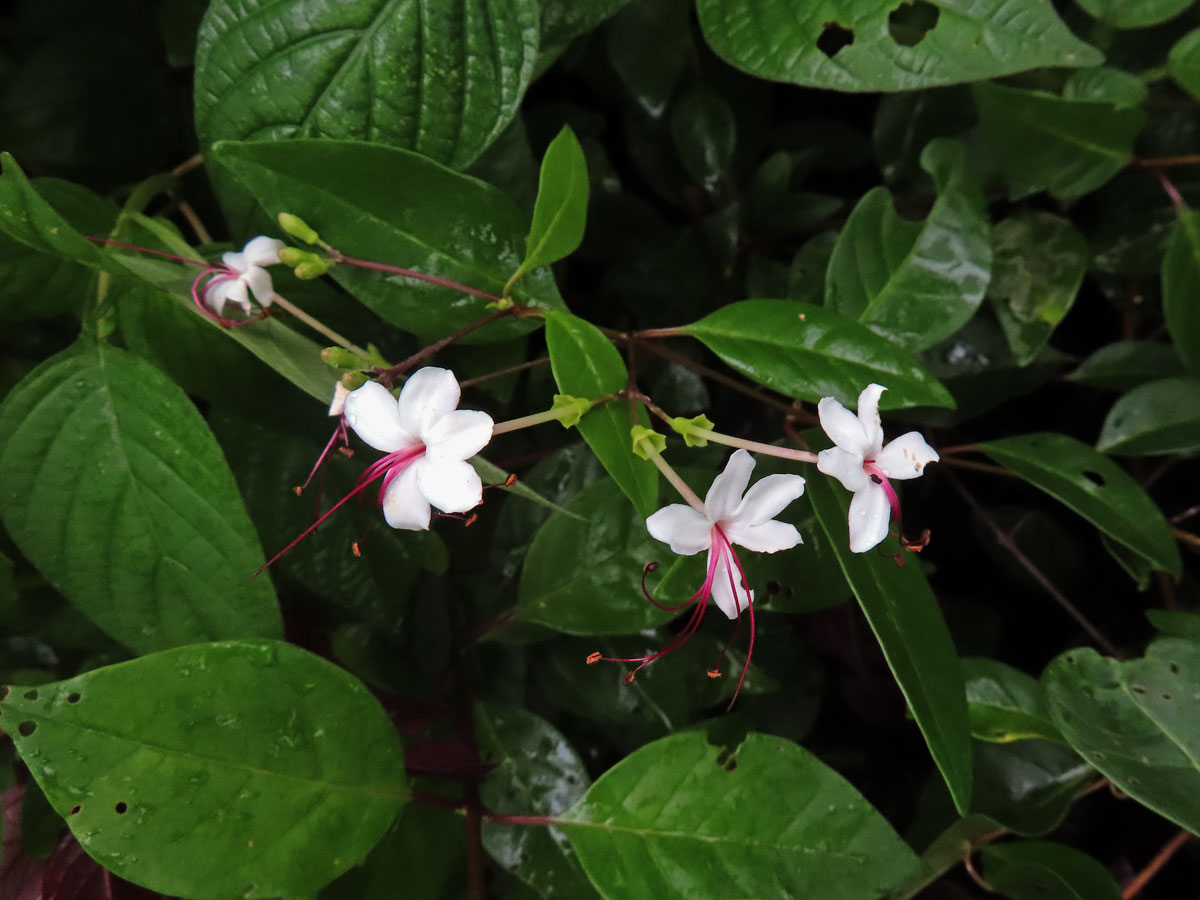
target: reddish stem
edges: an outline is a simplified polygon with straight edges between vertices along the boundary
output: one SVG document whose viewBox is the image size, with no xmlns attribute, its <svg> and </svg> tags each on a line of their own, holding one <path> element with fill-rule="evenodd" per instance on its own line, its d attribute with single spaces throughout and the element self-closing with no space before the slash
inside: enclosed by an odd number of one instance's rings
<svg viewBox="0 0 1200 900">
<path fill-rule="evenodd" d="M 433 355 L 468 334 L 484 326 L 500 319 L 514 314 L 518 307 L 514 306 L 509 308 L 497 311 L 475 322 L 468 324 L 449 335 L 418 351 L 399 363 L 378 373 L 378 380 L 390 388 L 393 379 L 421 361 Z"/>
<path fill-rule="evenodd" d="M 334 253 L 333 258 L 335 262 L 387 273 L 407 277 L 456 290 L 460 292 L 498 302 L 502 302 L 503 298 L 493 294 L 458 283 L 451 280 L 431 275 L 414 270 L 345 256 L 339 253 Z"/>
<path fill-rule="evenodd" d="M 1124 889 L 1122 895 L 1123 900 L 1132 900 L 1145 886 L 1187 842 L 1193 836 L 1188 830 L 1182 830 L 1177 834 L 1161 849 L 1151 861 Z"/>
</svg>

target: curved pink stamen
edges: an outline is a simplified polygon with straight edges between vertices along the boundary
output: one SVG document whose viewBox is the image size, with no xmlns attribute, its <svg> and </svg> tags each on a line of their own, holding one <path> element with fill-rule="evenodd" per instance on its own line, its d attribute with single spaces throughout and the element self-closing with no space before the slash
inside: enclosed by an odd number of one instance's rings
<svg viewBox="0 0 1200 900">
<path fill-rule="evenodd" d="M 897 495 L 888 478 L 873 460 L 865 460 L 863 467 L 864 471 L 883 489 L 891 507 L 898 531 L 902 531 L 902 521 L 900 505 Z"/>
</svg>

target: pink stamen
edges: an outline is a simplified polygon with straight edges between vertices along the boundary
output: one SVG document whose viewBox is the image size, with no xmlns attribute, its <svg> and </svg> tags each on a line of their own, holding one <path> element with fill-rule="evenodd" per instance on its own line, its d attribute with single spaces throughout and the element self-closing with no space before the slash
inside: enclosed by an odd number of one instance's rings
<svg viewBox="0 0 1200 900">
<path fill-rule="evenodd" d="M 741 582 L 747 592 L 747 610 L 750 620 L 749 639 L 746 659 L 729 705 L 727 711 L 731 710 L 739 695 L 748 672 L 749 667 L 753 653 L 756 633 L 753 604 L 749 596 L 749 582 L 740 561 L 723 532 L 715 528 L 714 530 L 718 535 L 737 568 Z M 737 592 L 734 591 L 735 608 L 739 606 Z M 740 625 L 740 608 L 737 608 L 738 620 Z"/>
<path fill-rule="evenodd" d="M 110 239 L 96 237 L 89 235 L 85 235 L 86 239 L 93 242 L 113 246 L 162 257 L 192 265 L 208 268 L 210 264 L 206 262 L 126 243 Z"/>
<path fill-rule="evenodd" d="M 308 487 L 316 473 L 321 467 L 337 441 L 340 437 L 344 445 L 348 446 L 349 442 L 347 429 L 344 416 L 339 419 L 338 424 L 303 484 L 296 489 L 298 494 Z"/>
<path fill-rule="evenodd" d="M 884 491 L 890 504 L 898 532 L 903 532 L 900 504 L 897 495 L 888 478 L 876 464 L 874 460 L 864 460 L 863 469 Z"/>
<path fill-rule="evenodd" d="M 230 328 L 265 320 L 269 315 L 269 311 L 265 307 L 258 316 L 244 319 L 231 319 L 223 316 L 211 309 L 204 300 L 200 293 L 206 294 L 215 285 L 223 282 L 236 279 L 238 275 L 229 269 L 209 266 L 194 279 L 191 290 L 191 295 L 197 309 L 205 316 L 211 319 L 224 328 Z M 203 279 L 212 276 L 212 278 L 204 287 L 203 292 L 200 291 L 200 284 Z"/>
</svg>

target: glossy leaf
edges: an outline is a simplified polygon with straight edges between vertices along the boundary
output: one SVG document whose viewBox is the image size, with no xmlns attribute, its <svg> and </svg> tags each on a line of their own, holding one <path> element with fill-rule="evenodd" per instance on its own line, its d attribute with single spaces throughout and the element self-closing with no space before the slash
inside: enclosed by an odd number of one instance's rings
<svg viewBox="0 0 1200 900">
<path fill-rule="evenodd" d="M 998 463 L 1057 499 L 1086 519 L 1102 532 L 1167 572 L 1179 573 L 1182 563 L 1163 514 L 1135 480 L 1106 456 L 1066 435 L 1055 433 L 1039 433 L 1006 438 L 978 445 L 980 449 Z"/>
<path fill-rule="evenodd" d="M 996 660 L 981 658 L 962 659 L 972 734 L 978 739 L 991 742 L 1004 743 L 1032 738 L 1042 738 L 1053 741 L 1061 741 L 1061 737 L 1049 719 L 1039 683 L 1033 677 Z"/>
<path fill-rule="evenodd" d="M 916 868 L 916 858 L 891 827 L 849 783 L 807 751 L 784 739 L 751 733 L 731 752 L 709 744 L 702 732 L 686 732 L 643 746 L 600 777 L 584 798 L 560 820 L 587 873 L 602 895 L 613 900 L 643 900 L 648 897 L 686 896 L 702 900 L 736 897 L 820 897 L 824 900 L 872 900 L 904 880 Z"/>
<path fill-rule="evenodd" d="M 564 506 L 566 513 L 555 513 L 539 528 L 526 556 L 519 585 L 518 617 L 570 634 L 632 634 L 664 623 L 679 614 L 655 609 L 640 592 L 644 564 L 650 560 L 662 560 L 660 588 L 654 594 L 661 604 L 669 605 L 685 601 L 703 580 L 702 567 L 696 568 L 696 584 L 682 584 L 688 558 L 673 556 L 665 546 L 648 536 L 644 516 L 632 509 L 611 481 L 603 480 L 582 491 Z M 676 580 L 668 577 L 678 571 Z"/>
<path fill-rule="evenodd" d="M 473 732 L 483 760 L 494 767 L 480 787 L 480 800 L 488 810 L 511 815 L 559 816 L 583 796 L 591 782 L 582 760 L 560 732 L 539 716 L 522 709 L 480 703 L 475 709 Z M 485 823 L 482 832 L 483 846 L 499 864 L 546 897 L 561 896 L 585 900 L 593 891 L 562 831 L 499 823 Z"/>
<path fill-rule="evenodd" d="M 670 128 L 676 151 L 689 174 L 701 185 L 711 191 L 715 191 L 733 159 L 737 141 L 737 124 L 732 108 L 719 94 L 702 88 L 697 88 L 683 96 L 673 107 L 670 120 Z"/>
<path fill-rule="evenodd" d="M 1126 0 L 1076 0 L 1079 6 L 1094 17 L 1115 28 L 1126 29 L 1144 28 L 1170 20 L 1191 6 L 1194 0 L 1139 0 L 1133 3 Z"/>
<path fill-rule="evenodd" d="M 1024 836 L 1040 836 L 1050 833 L 1061 824 L 1088 783 L 1097 779 L 1094 770 L 1074 752 L 1060 744 L 1034 739 L 1007 744 L 975 744 L 975 795 L 972 806 L 974 812 L 986 815 L 1005 829 Z"/>
<path fill-rule="evenodd" d="M 1130 161 L 1134 142 L 1146 121 L 1143 111 L 1104 102 L 1071 100 L 1042 91 L 1029 91 L 980 83 L 972 87 L 980 120 L 981 131 L 999 171 L 1009 185 L 1009 193 L 1015 200 L 1045 189 L 1058 198 L 1069 199 L 1091 192 L 1109 180 Z"/>
<path fill-rule="evenodd" d="M 748 378 L 787 395 L 812 402 L 831 395 L 850 403 L 867 383 L 877 382 L 890 388 L 880 403 L 886 410 L 918 405 L 953 406 L 952 397 L 935 378 L 889 341 L 866 328 L 824 308 L 789 300 L 746 300 L 726 305 L 682 330 L 704 343 L 729 365 Z"/>
<path fill-rule="evenodd" d="M 138 653 L 222 637 L 275 637 L 282 631 L 279 611 L 269 577 L 249 578 L 264 558 L 222 453 L 190 400 L 156 368 L 128 352 L 85 339 L 36 368 L 0 405 L 0 479 L 7 485 L 3 516 L 7 531 L 48 580 L 106 632 Z"/>
<path fill-rule="evenodd" d="M 388 827 L 403 802 L 406 786 L 400 745 L 392 724 L 364 686 L 347 673 L 295 646 L 271 641 L 239 641 L 179 647 L 30 690 L 10 689 L 0 708 L 18 749 L 42 789 L 88 853 L 112 872 L 163 893 L 188 898 L 263 898 L 310 893 L 359 862 Z"/>
<path fill-rule="evenodd" d="M 542 163 L 537 197 L 525 255 L 516 277 L 533 268 L 548 265 L 573 253 L 583 239 L 586 221 L 589 190 L 587 164 L 577 138 L 569 127 L 565 127 L 548 146 Z"/>
<path fill-rule="evenodd" d="M 654 119 L 660 118 L 666 110 L 679 79 L 693 50 L 689 17 L 689 4 L 675 0 L 640 0 L 626 7 L 605 29 L 608 54 L 613 69 L 644 113 Z"/>
<path fill-rule="evenodd" d="M 628 374 L 619 352 L 597 328 L 584 320 L 566 313 L 555 312 L 546 316 L 546 342 L 556 383 L 561 393 L 594 400 L 612 395 L 627 388 Z M 577 427 L 602 464 L 643 517 L 655 511 L 658 493 L 658 473 L 653 463 L 633 454 L 630 429 L 635 422 L 627 402 L 608 402 L 594 408 L 585 415 Z M 635 424 L 647 424 L 645 412 L 639 406 Z"/>
<path fill-rule="evenodd" d="M 1018 0 L 1005 6 L 966 7 L 948 0 L 934 0 L 936 22 L 926 29 L 889 27 L 895 6 L 866 0 L 815 0 L 798 8 L 785 0 L 699 0 L 698 9 L 704 35 L 715 52 L 732 65 L 763 78 L 840 91 L 900 91 L 992 78 L 1042 66 L 1097 66 L 1103 59 L 1099 52 L 1075 38 L 1059 20 L 1051 5 L 1041 0 Z M 837 37 L 844 46 L 835 47 L 831 38 Z"/>
<path fill-rule="evenodd" d="M 330 244 L 349 256 L 417 270 L 498 295 L 523 256 L 523 243 L 528 231 L 527 220 L 511 200 L 490 185 L 452 171 L 415 153 L 352 141 L 294 140 L 272 143 L 222 143 L 214 156 L 239 179 L 271 217 L 287 211 L 301 216 Z M 488 300 L 429 283 L 349 266 L 336 266 L 330 274 L 366 306 L 388 321 L 427 340 L 438 338 L 489 315 Z M 549 271 L 534 271 L 517 286 L 513 296 L 524 304 L 561 309 L 563 305 Z M 499 321 L 468 336 L 467 341 L 506 341 L 537 326 L 533 319 Z"/>
<path fill-rule="evenodd" d="M 541 59 L 549 53 L 556 53 L 565 47 L 572 40 L 591 31 L 623 8 L 631 0 L 543 0 L 539 5 L 540 16 L 539 21 L 540 36 L 539 59 L 539 70 L 541 66 Z"/>
<path fill-rule="evenodd" d="M 1018 364 L 1026 365 L 1036 357 L 1073 304 L 1089 262 L 1089 248 L 1083 236 L 1066 220 L 1045 212 L 1024 212 L 997 224 L 993 230 L 995 261 L 988 296 Z"/>
<path fill-rule="evenodd" d="M 1072 650 L 1053 661 L 1042 678 L 1052 718 L 1072 747 L 1113 782 L 1115 787 L 1169 819 L 1194 832 L 1200 831 L 1200 708 L 1200 644 L 1177 638 L 1164 638 L 1150 645 L 1144 658 L 1122 662 L 1102 657 L 1088 647 Z"/>
<path fill-rule="evenodd" d="M 1118 341 L 1102 347 L 1089 356 L 1072 372 L 1067 376 L 1069 380 L 1093 387 L 1119 391 L 1125 391 L 1147 382 L 1184 374 L 1185 370 L 1174 348 L 1170 344 L 1145 341 Z"/>
<path fill-rule="evenodd" d="M 916 560 L 911 557 L 901 568 L 891 558 L 873 553 L 857 554 L 850 552 L 847 536 L 849 494 L 830 478 L 811 478 L 806 491 L 821 526 L 830 539 L 840 565 L 868 621 L 960 813 L 969 810 L 972 790 L 971 731 L 961 665 L 937 602 Z"/>
<path fill-rule="evenodd" d="M 311 3 L 304 0 L 219 0 L 211 4 L 199 30 L 195 84 L 196 127 L 203 153 L 216 141 L 321 137 L 359 140 L 405 148 L 459 169 L 474 159 L 513 118 L 532 72 L 538 40 L 536 0 L 453 0 L 434 9 L 404 0 L 374 0 L 352 3 Z"/>
<path fill-rule="evenodd" d="M 1122 455 L 1138 455 L 1187 452 L 1200 448 L 1200 379 L 1188 377 L 1167 379 L 1145 383 L 1119 398 L 1106 416 L 1096 448 L 1104 452 Z"/>
<path fill-rule="evenodd" d="M 1179 219 L 1172 233 L 1162 265 L 1163 310 L 1169 332 L 1181 358 L 1193 375 L 1200 376 L 1200 305 L 1195 301 L 1200 292 L 1200 221 L 1193 210 L 1181 207 L 1178 211 Z"/>
<path fill-rule="evenodd" d="M 922 153 L 922 165 L 932 175 L 938 190 L 938 199 L 923 224 L 898 217 L 887 190 L 879 187 L 867 193 L 851 213 L 830 260 L 825 283 L 825 306 L 848 318 L 856 319 L 910 351 L 925 349 L 954 333 L 973 315 L 985 296 L 992 269 L 992 247 L 980 192 L 964 172 L 966 154 L 962 144 L 938 140 Z"/>
<path fill-rule="evenodd" d="M 1188 32 L 1171 48 L 1167 62 L 1167 70 L 1176 83 L 1196 99 L 1200 99 L 1200 28 Z"/>
<path fill-rule="evenodd" d="M 1069 846 L 1048 842 L 1023 841 L 991 845 L 983 848 L 984 876 L 993 890 L 1012 900 L 1118 900 L 1123 895 L 1110 873 L 1097 860 Z"/>
</svg>

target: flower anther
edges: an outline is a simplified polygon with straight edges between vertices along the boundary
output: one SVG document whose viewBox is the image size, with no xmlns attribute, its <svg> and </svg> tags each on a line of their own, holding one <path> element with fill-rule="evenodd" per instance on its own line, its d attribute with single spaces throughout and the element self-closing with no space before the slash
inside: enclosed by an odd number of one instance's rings
<svg viewBox="0 0 1200 900">
<path fill-rule="evenodd" d="M 916 430 L 906 433 L 884 445 L 882 425 L 878 409 L 880 396 L 887 388 L 871 383 L 859 395 L 857 416 L 832 397 L 823 398 L 817 405 L 821 426 L 836 446 L 818 453 L 818 471 L 836 478 L 853 494 L 849 510 L 849 535 L 851 552 L 861 553 L 871 550 L 887 536 L 890 518 L 894 513 L 898 529 L 902 524 L 899 500 L 891 482 L 919 477 L 928 463 L 939 461 L 939 455 Z"/>
</svg>

